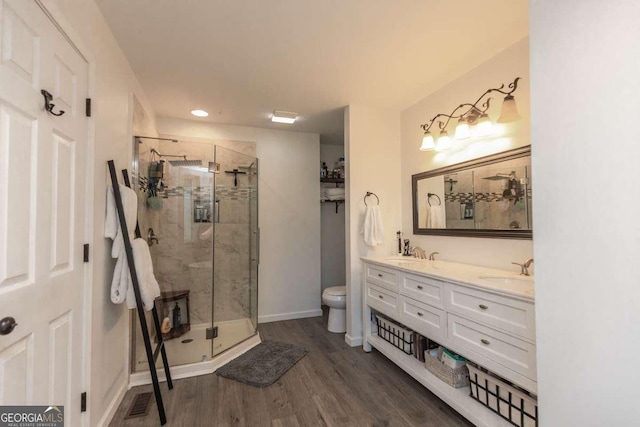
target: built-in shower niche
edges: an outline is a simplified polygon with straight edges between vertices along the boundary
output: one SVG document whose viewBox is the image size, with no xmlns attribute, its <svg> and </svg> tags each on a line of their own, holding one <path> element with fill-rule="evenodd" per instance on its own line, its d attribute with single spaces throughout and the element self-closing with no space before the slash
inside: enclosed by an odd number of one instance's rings
<svg viewBox="0 0 640 427">
<path fill-rule="evenodd" d="M 211 223 L 213 218 L 211 200 L 197 199 L 193 201 L 193 223 Z"/>
</svg>

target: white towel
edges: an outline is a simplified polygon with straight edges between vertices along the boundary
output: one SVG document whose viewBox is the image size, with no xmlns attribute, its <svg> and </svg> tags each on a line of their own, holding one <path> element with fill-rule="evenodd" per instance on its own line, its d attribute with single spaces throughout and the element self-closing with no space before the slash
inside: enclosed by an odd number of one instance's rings
<svg viewBox="0 0 640 427">
<path fill-rule="evenodd" d="M 145 310 L 148 311 L 153 308 L 155 299 L 160 296 L 160 289 L 153 272 L 153 266 L 151 256 L 147 242 L 141 238 L 137 238 L 132 243 L 133 254 L 135 266 L 136 274 L 138 278 L 141 297 Z M 128 273 L 129 285 L 126 301 L 129 309 L 136 308 L 136 303 L 134 290 L 131 281 L 128 267 L 126 271 Z"/>
<path fill-rule="evenodd" d="M 345 188 L 321 188 L 321 201 L 345 200 Z"/>
<path fill-rule="evenodd" d="M 106 213 L 105 226 L 105 237 L 110 238 L 114 241 L 112 248 L 112 258 L 118 258 L 123 254 L 124 242 L 121 232 L 114 194 L 112 186 L 108 186 L 107 191 Z M 124 210 L 128 233 L 131 241 L 135 238 L 135 229 L 137 218 L 137 195 L 135 191 L 123 185 L 119 185 L 120 192 Z"/>
<path fill-rule="evenodd" d="M 384 230 L 381 213 L 378 205 L 374 206 L 366 206 L 365 215 L 361 233 L 364 237 L 365 244 L 374 247 L 383 243 Z"/>
<path fill-rule="evenodd" d="M 135 238 L 135 229 L 137 218 L 137 194 L 127 186 L 119 185 L 127 225 L 127 229 L 131 242 L 135 267 L 140 289 L 141 297 L 145 310 L 149 311 L 153 308 L 155 298 L 160 297 L 160 290 L 153 273 L 153 267 L 149 248 L 146 241 L 141 238 Z M 136 302 L 131 277 L 124 247 L 124 239 L 121 232 L 113 189 L 110 185 L 107 191 L 107 209 L 105 223 L 105 237 L 113 239 L 112 257 L 117 259 L 111 285 L 111 299 L 113 303 L 119 304 L 126 301 L 129 309 L 136 308 Z"/>
<path fill-rule="evenodd" d="M 134 263 L 144 309 L 148 311 L 153 308 L 155 299 L 160 296 L 160 289 L 153 273 L 153 267 L 150 252 L 147 242 L 143 238 L 138 238 L 131 241 L 132 246 Z M 135 294 L 129 269 L 126 255 L 123 250 L 122 256 L 118 258 L 114 272 L 111 288 L 111 299 L 113 303 L 119 304 L 126 301 L 128 309 L 132 309 L 136 308 Z"/>
<path fill-rule="evenodd" d="M 444 228 L 443 211 L 442 206 L 438 205 L 428 206 L 427 213 L 427 225 L 426 223 L 427 228 Z"/>
</svg>

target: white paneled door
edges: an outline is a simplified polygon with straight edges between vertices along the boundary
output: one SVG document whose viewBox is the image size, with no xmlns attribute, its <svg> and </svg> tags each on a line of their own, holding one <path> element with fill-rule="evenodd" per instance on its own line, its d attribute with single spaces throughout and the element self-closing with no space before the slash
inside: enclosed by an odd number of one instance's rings
<svg viewBox="0 0 640 427">
<path fill-rule="evenodd" d="M 0 0 L 0 319 L 4 319 L 0 326 L 0 405 L 19 404 L 64 405 L 66 426 L 80 425 L 80 397 L 83 381 L 84 274 L 83 247 L 85 236 L 85 192 L 87 129 L 84 100 L 87 96 L 88 64 L 34 0 Z M 43 88 L 53 95 L 54 113 L 65 112 L 60 117 L 44 110 Z M 18 324 L 10 333 L 10 316 Z"/>
</svg>

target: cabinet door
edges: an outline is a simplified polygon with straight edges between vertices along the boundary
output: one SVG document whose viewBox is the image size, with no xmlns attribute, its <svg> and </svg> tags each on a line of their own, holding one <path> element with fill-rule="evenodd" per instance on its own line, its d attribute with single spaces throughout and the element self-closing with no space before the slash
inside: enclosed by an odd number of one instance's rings
<svg viewBox="0 0 640 427">
<path fill-rule="evenodd" d="M 374 309 L 394 318 L 398 317 L 398 295 L 395 293 L 370 283 L 367 283 L 366 295 L 367 305 Z"/>
<path fill-rule="evenodd" d="M 444 308 L 444 282 L 431 278 L 409 274 L 405 274 L 400 277 L 400 293 L 411 298 L 436 307 Z"/>
<path fill-rule="evenodd" d="M 398 278 L 399 272 L 394 270 L 378 266 L 377 265 L 365 264 L 365 280 L 367 281 L 395 292 L 398 292 Z"/>
<path fill-rule="evenodd" d="M 534 341 L 535 337 L 534 305 L 528 302 L 517 300 L 483 291 L 451 284 L 446 284 L 446 307 L 448 312 L 452 312 L 469 319 L 477 321 L 529 340 Z"/>
<path fill-rule="evenodd" d="M 456 316 L 448 313 L 448 338 L 457 345 L 466 348 L 530 379 L 536 381 L 536 369 L 535 346 L 530 343 L 505 334 L 467 319 Z"/>
<path fill-rule="evenodd" d="M 402 323 L 424 336 L 436 341 L 442 342 L 446 335 L 446 316 L 445 311 L 428 305 L 404 296 L 400 296 L 400 319 Z"/>
</svg>

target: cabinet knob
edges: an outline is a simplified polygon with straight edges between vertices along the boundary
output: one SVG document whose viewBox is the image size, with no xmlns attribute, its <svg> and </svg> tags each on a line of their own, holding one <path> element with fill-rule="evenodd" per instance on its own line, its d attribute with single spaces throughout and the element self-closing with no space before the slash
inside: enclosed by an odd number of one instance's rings
<svg viewBox="0 0 640 427">
<path fill-rule="evenodd" d="M 486 345 L 490 345 L 490 341 L 489 341 L 485 339 L 483 339 L 479 340 L 483 343 L 482 344 Z"/>
<path fill-rule="evenodd" d="M 417 289 L 422 290 L 423 288 L 423 286 L 419 285 L 417 285 Z"/>
<path fill-rule="evenodd" d="M 383 277 L 383 275 L 382 274 L 378 274 L 378 277 Z"/>
<path fill-rule="evenodd" d="M 378 298 L 383 299 L 383 296 L 381 295 L 378 296 L 380 297 Z"/>
<path fill-rule="evenodd" d="M 423 316 L 423 313 L 419 312 L 417 312 L 417 315 L 421 317 Z"/>
<path fill-rule="evenodd" d="M 481 304 L 480 303 L 479 308 L 483 310 L 487 310 L 489 307 L 483 304 Z"/>
</svg>

